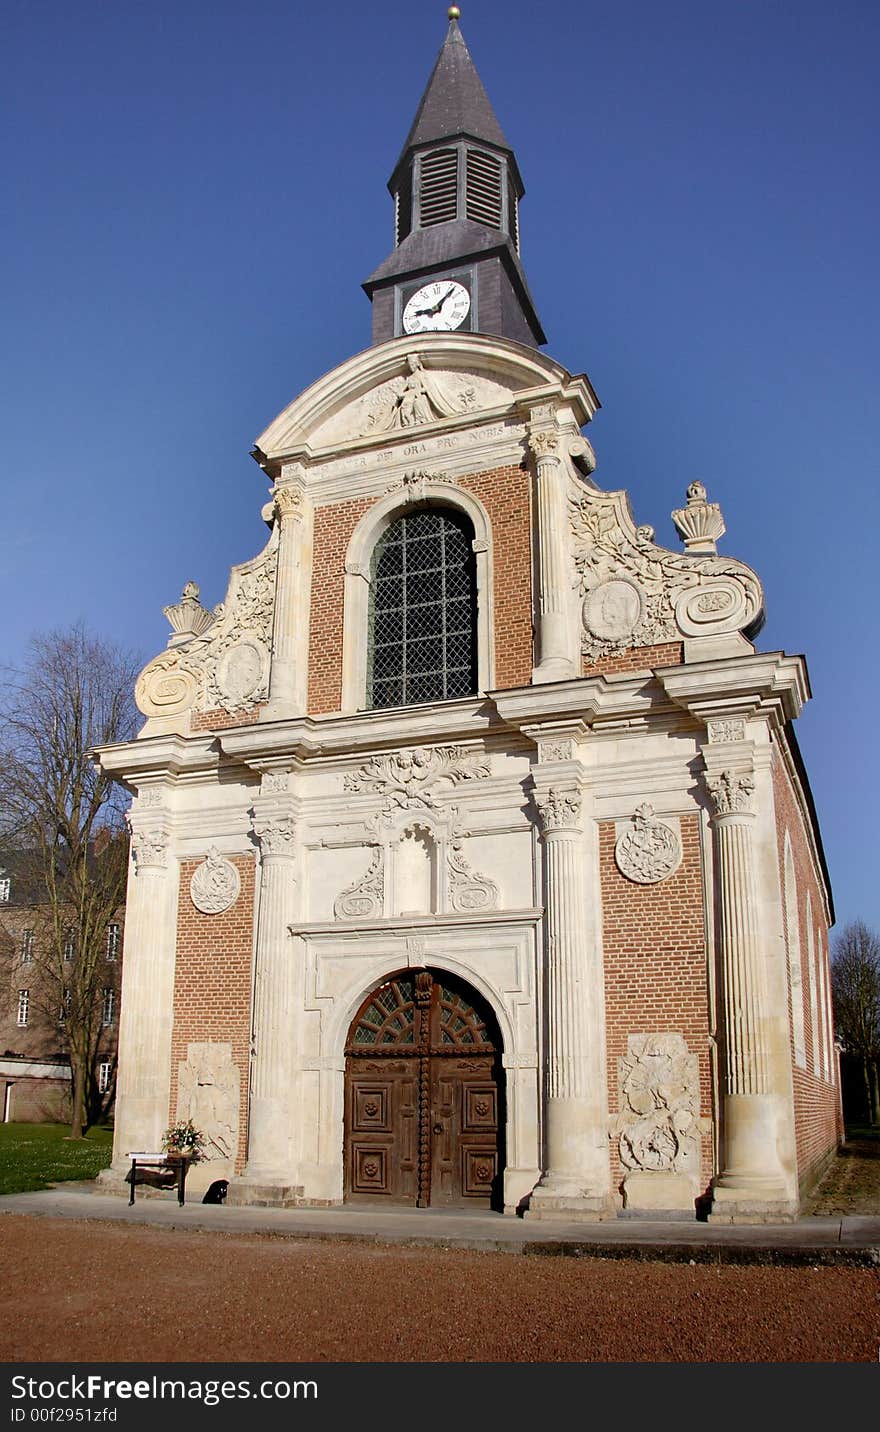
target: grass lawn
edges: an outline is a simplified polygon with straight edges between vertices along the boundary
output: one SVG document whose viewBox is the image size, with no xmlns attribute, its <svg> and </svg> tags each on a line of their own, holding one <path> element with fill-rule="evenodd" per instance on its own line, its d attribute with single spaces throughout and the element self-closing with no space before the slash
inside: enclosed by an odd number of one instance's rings
<svg viewBox="0 0 880 1432">
<path fill-rule="evenodd" d="M 71 1180 L 91 1180 L 111 1162 L 113 1130 L 105 1128 L 91 1128 L 83 1140 L 68 1140 L 68 1125 L 11 1123 L 0 1123 L 0 1195 L 44 1189 L 52 1183 Z"/>
</svg>

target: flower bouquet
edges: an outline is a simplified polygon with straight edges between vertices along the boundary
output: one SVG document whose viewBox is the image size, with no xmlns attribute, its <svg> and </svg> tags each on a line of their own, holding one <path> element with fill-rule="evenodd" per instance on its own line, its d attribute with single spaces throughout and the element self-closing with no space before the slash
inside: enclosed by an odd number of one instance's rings
<svg viewBox="0 0 880 1432">
<path fill-rule="evenodd" d="M 194 1163 L 203 1160 L 206 1156 L 206 1140 L 204 1134 L 196 1128 L 191 1120 L 178 1121 L 167 1128 L 163 1136 L 163 1148 L 167 1154 L 187 1157 Z"/>
</svg>

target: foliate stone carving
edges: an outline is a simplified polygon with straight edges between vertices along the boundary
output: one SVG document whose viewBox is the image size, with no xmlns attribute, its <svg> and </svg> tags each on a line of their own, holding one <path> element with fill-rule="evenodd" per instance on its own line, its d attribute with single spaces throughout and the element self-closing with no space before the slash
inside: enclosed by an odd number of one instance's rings
<svg viewBox="0 0 880 1432">
<path fill-rule="evenodd" d="M 574 753 L 574 743 L 570 740 L 538 740 L 538 760 L 540 764 L 562 761 L 567 761 L 573 759 Z"/>
<path fill-rule="evenodd" d="M 422 358 L 414 353 L 406 357 L 407 373 L 381 385 L 373 396 L 368 414 L 368 431 L 389 431 L 408 428 L 473 411 L 477 402 L 474 385 L 451 373 L 440 374 L 425 369 Z"/>
<path fill-rule="evenodd" d="M 289 815 L 264 813 L 256 815 L 253 822 L 253 831 L 259 843 L 262 855 L 278 855 L 291 856 L 295 854 L 296 840 L 296 828 L 294 818 Z"/>
<path fill-rule="evenodd" d="M 416 747 L 374 757 L 362 768 L 344 777 L 344 790 L 352 792 L 375 791 L 384 795 L 386 809 L 392 811 L 396 808 L 433 807 L 436 789 L 444 785 L 453 786 L 460 782 L 489 776 L 490 768 L 488 758 L 463 746 L 449 745 L 436 747 Z"/>
<path fill-rule="evenodd" d="M 400 491 L 412 502 L 426 501 L 428 485 L 447 484 L 455 485 L 456 480 L 443 472 L 414 471 L 405 473 L 402 478 L 385 489 L 386 493 Z"/>
<path fill-rule="evenodd" d="M 706 784 L 716 815 L 748 812 L 751 807 L 751 798 L 755 788 L 754 778 L 749 773 L 737 772 L 727 769 L 716 775 L 706 775 Z"/>
<path fill-rule="evenodd" d="M 302 516 L 303 500 L 303 494 L 301 488 L 294 486 L 285 485 L 272 488 L 273 510 L 279 521 L 283 523 L 288 517 L 298 517 Z"/>
<path fill-rule="evenodd" d="M 454 839 L 447 848 L 447 872 L 449 899 L 453 910 L 460 912 L 470 912 L 497 908 L 499 892 L 496 884 L 487 877 L 473 870 L 463 853 L 461 839 Z"/>
<path fill-rule="evenodd" d="M 422 936 L 412 936 L 406 938 L 406 945 L 407 959 L 410 964 L 422 963 L 424 960 L 426 949 L 426 939 Z"/>
<path fill-rule="evenodd" d="M 619 1112 L 611 1127 L 618 1137 L 620 1159 L 625 1168 L 632 1170 L 683 1173 L 699 1171 L 699 1079 L 697 1055 L 690 1053 L 682 1036 L 676 1033 L 629 1034 L 626 1055 L 618 1061 L 619 1093 Z"/>
<path fill-rule="evenodd" d="M 713 744 L 733 743 L 745 740 L 746 734 L 745 720 L 736 718 L 734 719 L 716 719 L 707 721 L 707 730 L 709 742 Z"/>
<path fill-rule="evenodd" d="M 287 792 L 290 784 L 290 772 L 285 770 L 264 773 L 261 778 L 261 794 L 274 794 Z"/>
<path fill-rule="evenodd" d="M 529 448 L 537 461 L 550 457 L 554 457 L 558 454 L 560 443 L 560 434 L 558 430 L 550 429 L 539 429 L 529 432 L 527 440 Z"/>
<path fill-rule="evenodd" d="M 717 541 L 724 535 L 726 529 L 720 506 L 716 503 L 708 503 L 706 487 L 700 481 L 695 481 L 687 488 L 687 506 L 671 513 L 672 519 L 684 542 L 686 551 L 715 553 Z"/>
<path fill-rule="evenodd" d="M 200 911 L 207 914 L 218 914 L 231 907 L 239 896 L 241 885 L 239 872 L 236 866 L 222 856 L 216 847 L 211 847 L 205 859 L 193 874 L 190 884 L 190 894 L 193 905 Z"/>
<path fill-rule="evenodd" d="M 384 851 L 381 845 L 374 846 L 369 866 L 363 875 L 351 885 L 341 892 L 334 902 L 334 917 L 338 919 L 369 918 L 382 916 L 384 908 Z"/>
<path fill-rule="evenodd" d="M 174 630 L 168 645 L 174 645 L 202 634 L 212 625 L 215 619 L 214 614 L 203 607 L 199 600 L 200 590 L 196 582 L 190 581 L 185 584 L 180 601 L 176 604 L 163 608 L 163 612 Z"/>
<path fill-rule="evenodd" d="M 665 879 L 677 869 L 683 857 L 680 840 L 675 830 L 654 817 L 653 806 L 649 803 L 641 803 L 632 815 L 632 825 L 619 837 L 615 847 L 615 859 L 620 872 L 631 881 L 642 884 L 656 883 Z"/>
<path fill-rule="evenodd" d="M 277 566 L 278 534 L 276 526 L 264 551 L 255 560 L 232 568 L 225 601 L 217 606 L 205 631 L 175 637 L 171 648 L 148 664 L 138 678 L 134 697 L 140 710 L 149 717 L 176 715 L 192 708 L 201 711 L 221 709 L 233 713 L 250 708 L 268 697 L 269 664 Z"/>
<path fill-rule="evenodd" d="M 563 790 L 551 788 L 544 794 L 535 794 L 535 800 L 542 828 L 544 833 L 565 828 L 574 828 L 578 825 L 582 800 L 580 792 L 574 788 Z"/>
<path fill-rule="evenodd" d="M 165 868 L 169 839 L 167 832 L 161 829 L 131 829 L 131 851 L 138 871 L 148 868 Z"/>
<path fill-rule="evenodd" d="M 206 1137 L 205 1155 L 209 1159 L 234 1160 L 238 1152 L 240 1093 L 240 1073 L 232 1057 L 232 1046 L 227 1043 L 202 1042 L 188 1044 L 187 1061 L 179 1064 L 177 1112 L 177 1120 L 190 1120 Z"/>
<path fill-rule="evenodd" d="M 577 586 L 582 598 L 582 651 L 590 661 L 633 647 L 666 643 L 687 636 L 733 632 L 753 626 L 763 608 L 763 592 L 757 576 L 744 564 L 708 552 L 704 555 L 674 553 L 655 545 L 651 528 L 634 524 L 624 493 L 602 493 L 573 482 L 570 490 L 569 511 Z"/>
<path fill-rule="evenodd" d="M 138 806 L 140 809 L 157 808 L 161 808 L 163 804 L 163 791 L 157 786 L 143 788 L 138 794 Z"/>
</svg>

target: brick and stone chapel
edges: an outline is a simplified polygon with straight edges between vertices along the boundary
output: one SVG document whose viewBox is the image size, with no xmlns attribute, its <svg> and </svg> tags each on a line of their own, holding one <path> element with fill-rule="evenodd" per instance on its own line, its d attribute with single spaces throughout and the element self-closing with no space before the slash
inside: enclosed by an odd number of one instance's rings
<svg viewBox="0 0 880 1432">
<path fill-rule="evenodd" d="M 373 307 L 373 343 L 297 396 L 259 437 L 253 453 L 270 482 L 265 549 L 232 570 L 224 602 L 208 611 L 192 582 L 166 611 L 173 633 L 136 685 L 145 723 L 136 742 L 100 749 L 96 758 L 131 789 L 132 860 L 127 900 L 113 1178 L 126 1172 L 128 1151 L 158 1148 L 168 1122 L 191 1117 L 207 1136 L 210 1159 L 191 1174 L 191 1187 L 225 1176 L 236 1203 L 490 1206 L 532 1218 L 610 1218 L 625 1210 L 743 1222 L 787 1219 L 837 1143 L 839 1105 L 828 970 L 830 894 L 812 802 L 792 726 L 809 694 L 803 658 L 755 648 L 764 610 L 761 580 L 744 562 L 716 552 L 725 522 L 697 480 L 673 518 L 684 548 L 669 551 L 633 516 L 625 493 L 601 488 L 586 429 L 599 406 L 592 384 L 550 358 L 519 254 L 520 169 L 470 58 L 453 6 L 447 35 L 393 174 L 395 247 L 364 285 Z"/>
</svg>

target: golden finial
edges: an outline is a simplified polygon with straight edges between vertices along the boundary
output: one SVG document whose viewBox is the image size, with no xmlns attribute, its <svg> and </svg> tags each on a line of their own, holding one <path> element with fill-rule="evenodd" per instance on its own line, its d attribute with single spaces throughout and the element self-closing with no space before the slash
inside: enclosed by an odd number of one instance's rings
<svg viewBox="0 0 880 1432">
<path fill-rule="evenodd" d="M 461 13 L 460 9 L 457 5 L 453 5 L 448 8 L 447 15 L 450 21 L 459 19 Z"/>
</svg>

